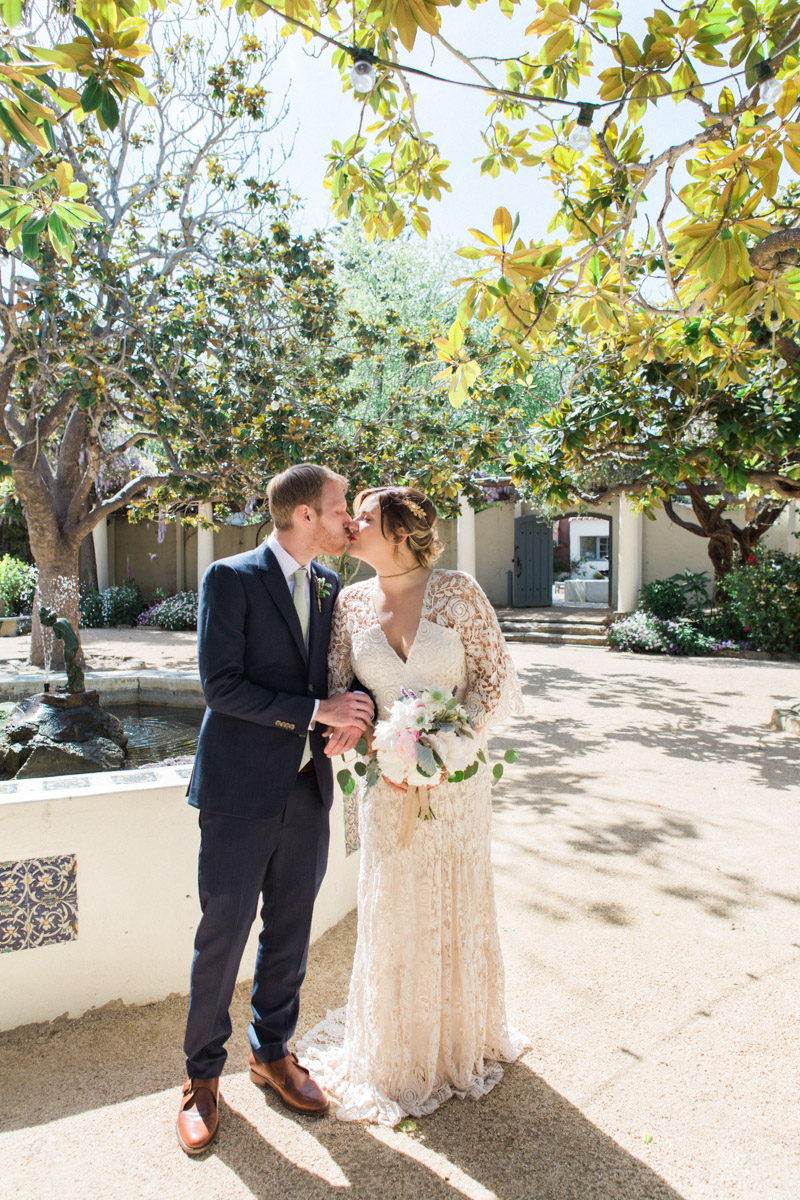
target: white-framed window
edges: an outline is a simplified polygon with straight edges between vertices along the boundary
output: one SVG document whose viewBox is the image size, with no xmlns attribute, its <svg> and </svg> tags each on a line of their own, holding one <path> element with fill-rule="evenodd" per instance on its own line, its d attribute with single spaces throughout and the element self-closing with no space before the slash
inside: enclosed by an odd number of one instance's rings
<svg viewBox="0 0 800 1200">
<path fill-rule="evenodd" d="M 609 546 L 609 540 L 608 536 L 582 535 L 579 539 L 579 553 L 581 559 L 599 560 L 608 558 Z"/>
</svg>

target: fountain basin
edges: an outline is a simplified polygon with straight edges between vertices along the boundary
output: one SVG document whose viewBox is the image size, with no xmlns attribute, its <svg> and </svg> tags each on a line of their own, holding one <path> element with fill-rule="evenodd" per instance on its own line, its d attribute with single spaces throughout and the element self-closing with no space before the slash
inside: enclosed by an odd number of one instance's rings
<svg viewBox="0 0 800 1200">
<path fill-rule="evenodd" d="M 148 1003 L 187 992 L 194 934 L 199 914 L 196 879 L 199 834 L 197 812 L 185 802 L 192 763 L 183 765 L 0 782 L 0 1030 L 82 1013 L 111 1002 Z M 312 939 L 319 936 L 355 907 L 359 859 L 353 797 L 343 798 L 337 787 L 331 817 L 331 839 L 328 870 L 315 906 Z M 139 672 L 87 674 L 87 686 L 99 691 L 103 705 L 115 708 L 118 703 L 172 703 L 174 707 L 196 708 L 203 698 L 196 673 Z M 17 700 L 41 688 L 42 675 L 0 675 L 0 699 Z M 251 978 L 257 942 L 257 926 L 243 956 L 239 980 Z"/>
</svg>

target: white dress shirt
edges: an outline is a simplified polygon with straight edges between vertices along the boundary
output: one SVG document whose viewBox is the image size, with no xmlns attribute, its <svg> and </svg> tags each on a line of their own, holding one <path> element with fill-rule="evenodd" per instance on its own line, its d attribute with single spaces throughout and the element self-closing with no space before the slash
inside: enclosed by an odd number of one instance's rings
<svg viewBox="0 0 800 1200">
<path fill-rule="evenodd" d="M 295 585 L 294 573 L 303 567 L 306 571 L 306 583 L 305 581 L 307 609 L 311 614 L 311 573 L 308 564 L 302 564 L 296 561 L 292 555 L 282 546 L 273 532 L 268 539 L 269 548 L 275 556 L 284 575 L 290 595 L 293 597 Z M 317 711 L 320 701 L 316 699 L 311 721 L 308 727 L 310 731 L 314 726 Z"/>
</svg>

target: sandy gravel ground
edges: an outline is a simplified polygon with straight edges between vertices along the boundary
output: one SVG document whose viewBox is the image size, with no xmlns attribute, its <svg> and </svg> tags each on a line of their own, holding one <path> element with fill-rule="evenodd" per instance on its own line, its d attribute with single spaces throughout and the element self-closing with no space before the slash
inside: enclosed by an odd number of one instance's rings
<svg viewBox="0 0 800 1200">
<path fill-rule="evenodd" d="M 294 1117 L 251 1085 L 246 1072 L 247 989 L 237 993 L 219 1140 L 198 1160 L 186 1159 L 174 1141 L 185 997 L 137 1008 L 116 1005 L 75 1020 L 0 1034 L 0 1195 L 31 1200 L 164 1199 L 437 1200 L 796 1200 L 800 1194 L 800 1037 L 797 1014 L 800 991 L 800 739 L 767 728 L 772 705 L 800 694 L 800 669 L 794 664 L 627 657 L 592 648 L 515 645 L 512 649 L 525 686 L 526 712 L 499 740 L 520 750 L 520 760 L 497 791 L 494 854 L 510 1017 L 531 1035 L 533 1048 L 484 1101 L 451 1103 L 406 1133 Z M 313 946 L 300 1019 L 301 1032 L 344 999 L 356 929 L 352 916 Z M 84 638 L 93 661 L 180 665 L 192 660 L 193 635 L 88 631 Z"/>
</svg>

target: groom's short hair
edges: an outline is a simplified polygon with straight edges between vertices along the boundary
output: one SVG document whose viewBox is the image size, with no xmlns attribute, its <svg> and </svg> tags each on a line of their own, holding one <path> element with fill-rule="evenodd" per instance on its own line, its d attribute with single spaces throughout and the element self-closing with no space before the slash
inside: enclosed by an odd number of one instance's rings
<svg viewBox="0 0 800 1200">
<path fill-rule="evenodd" d="M 267 497 L 270 514 L 274 527 L 281 530 L 289 530 L 292 526 L 294 512 L 299 505 L 306 504 L 319 512 L 321 508 L 321 496 L 326 483 L 333 482 L 340 484 L 346 492 L 349 480 L 324 466 L 310 463 L 300 463 L 290 467 L 272 478 L 267 486 Z"/>
</svg>

